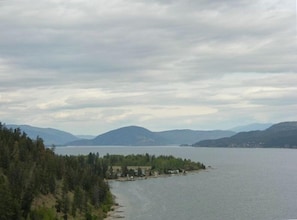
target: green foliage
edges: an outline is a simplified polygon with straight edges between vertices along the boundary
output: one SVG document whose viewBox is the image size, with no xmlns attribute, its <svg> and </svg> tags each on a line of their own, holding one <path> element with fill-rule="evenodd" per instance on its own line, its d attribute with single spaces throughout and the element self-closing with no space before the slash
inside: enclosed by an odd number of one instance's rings
<svg viewBox="0 0 297 220">
<path fill-rule="evenodd" d="M 96 212 L 93 210 L 103 210 L 106 212 L 110 209 L 105 205 L 110 203 L 109 193 L 109 186 L 104 180 L 105 175 L 108 165 L 103 163 L 98 154 L 89 154 L 87 157 L 83 156 L 58 156 L 50 149 L 45 148 L 42 138 L 37 137 L 35 141 L 28 138 L 26 134 L 21 132 L 20 129 L 8 129 L 0 123 L 0 213 L 1 219 L 66 219 L 71 218 L 84 219 L 84 216 L 90 216 L 96 220 Z M 50 196 L 56 200 L 52 206 L 47 206 L 47 202 L 43 201 L 37 202 L 39 197 L 45 199 Z"/>
<path fill-rule="evenodd" d="M 115 166 L 122 166 L 122 176 L 131 175 L 135 175 L 140 176 L 141 171 L 139 167 L 137 172 L 133 171 L 127 169 L 127 166 L 133 166 L 138 167 L 145 166 L 149 166 L 152 168 L 151 171 L 158 171 L 160 174 L 167 173 L 171 170 L 188 171 L 203 169 L 206 167 L 201 163 L 197 162 L 193 162 L 193 161 L 180 158 L 176 158 L 172 156 L 161 156 L 155 157 L 157 156 L 147 154 L 143 155 L 137 154 L 139 155 L 129 155 L 125 156 L 121 155 L 107 155 L 103 157 L 103 161 L 109 164 L 110 167 Z M 130 173 L 133 172 L 133 174 Z"/>
<path fill-rule="evenodd" d="M 39 219 L 46 220 L 53 220 L 57 219 L 56 215 L 53 209 L 44 207 L 40 207 L 40 208 L 33 210 L 30 214 L 29 218 L 32 220 L 41 220 Z"/>
<path fill-rule="evenodd" d="M 8 186 L 8 182 L 4 179 L 6 178 L 1 173 L 0 171 L 0 213 L 1 219 L 5 220 L 12 219 L 15 217 L 15 213 L 14 211 L 16 208 L 14 203 L 13 198 Z"/>
</svg>

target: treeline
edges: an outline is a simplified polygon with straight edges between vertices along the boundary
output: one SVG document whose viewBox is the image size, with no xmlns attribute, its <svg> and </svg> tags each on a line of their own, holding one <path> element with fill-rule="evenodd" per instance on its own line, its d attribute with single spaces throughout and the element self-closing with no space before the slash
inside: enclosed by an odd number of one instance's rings
<svg viewBox="0 0 297 220">
<path fill-rule="evenodd" d="M 45 148 L 42 139 L 38 137 L 34 140 L 30 139 L 26 134 L 18 129 L 7 129 L 4 125 L 0 123 L 0 214 L 1 220 L 20 219 L 32 220 L 47 219 L 103 219 L 112 204 L 112 199 L 108 184 L 104 180 L 107 167 L 107 164 L 103 165 L 99 155 L 91 154 L 88 156 L 57 156 L 52 149 Z"/>
<path fill-rule="evenodd" d="M 110 155 L 108 154 L 102 158 L 110 167 L 115 166 L 120 166 L 122 171 L 123 171 L 122 176 L 126 176 L 130 171 L 126 168 L 129 166 L 133 166 L 138 167 L 147 166 L 151 167 L 150 172 L 157 172 L 160 174 L 167 174 L 174 170 L 185 171 L 191 171 L 196 170 L 205 169 L 205 165 L 199 162 L 194 162 L 190 160 L 186 159 L 178 158 L 171 156 L 160 156 L 156 157 L 155 155 L 151 155 L 147 154 L 143 155 L 137 154 L 139 155 L 129 155 L 125 156 L 121 155 Z"/>
</svg>

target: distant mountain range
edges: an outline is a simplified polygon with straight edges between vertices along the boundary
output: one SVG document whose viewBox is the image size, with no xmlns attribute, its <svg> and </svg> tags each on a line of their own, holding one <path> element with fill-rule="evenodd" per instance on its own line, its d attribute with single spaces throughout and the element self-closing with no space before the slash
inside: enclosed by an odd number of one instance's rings
<svg viewBox="0 0 297 220">
<path fill-rule="evenodd" d="M 275 124 L 263 131 L 256 131 L 242 132 L 238 133 L 233 136 L 212 140 L 204 140 L 192 145 L 198 147 L 256 147 L 269 147 L 271 148 L 276 147 L 297 148 L 297 122 L 283 122 L 281 123 Z"/>
<path fill-rule="evenodd" d="M 149 131 L 148 129 L 136 126 L 129 126 L 113 130 L 97 136 L 87 135 L 80 135 L 76 136 L 71 133 L 51 128 L 43 128 L 26 125 L 7 124 L 6 127 L 14 129 L 19 127 L 24 132 L 32 139 L 36 139 L 38 136 L 44 140 L 46 146 L 54 145 L 58 146 L 65 145 L 79 145 L 79 146 L 106 145 L 139 146 L 175 145 L 187 144 L 190 145 L 201 140 L 228 137 L 236 133 L 232 131 L 212 130 L 214 131 L 198 131 L 185 129 L 183 130 L 175 130 L 156 132 Z"/>
<path fill-rule="evenodd" d="M 87 145 L 111 145 L 134 146 L 149 146 L 172 145 L 191 144 L 197 141 L 207 139 L 225 137 L 230 136 L 235 134 L 235 132 L 229 131 L 221 131 L 217 130 L 213 131 L 205 131 L 183 130 L 176 130 L 157 132 L 153 132 L 145 128 L 136 126 L 129 126 L 113 130 L 100 135 L 93 139 L 89 140 L 79 140 L 68 143 L 67 145 L 78 145 L 82 146 Z"/>
<path fill-rule="evenodd" d="M 173 130 L 154 132 L 142 127 L 134 126 L 123 127 L 95 136 L 88 135 L 80 136 L 76 136 L 67 132 L 51 128 L 45 128 L 35 127 L 28 125 L 5 125 L 6 127 L 14 129 L 19 128 L 27 134 L 32 139 L 36 139 L 37 136 L 41 137 L 44 141 L 45 145 L 49 146 L 54 145 L 58 146 L 63 145 L 84 146 L 107 145 L 136 146 L 149 146 L 172 145 L 189 145 L 211 147 L 297 147 L 297 122 L 284 122 L 271 126 L 261 132 L 261 128 L 265 128 L 265 126 L 269 126 L 269 124 L 255 124 L 238 127 L 234 130 L 246 129 L 247 132 L 243 132 L 237 133 L 233 131 L 217 130 L 204 131 L 184 129 L 178 130 Z M 250 131 L 251 128 L 257 128 L 257 131 Z"/>
<path fill-rule="evenodd" d="M 28 125 L 20 125 L 10 124 L 8 125 L 4 125 L 8 128 L 10 128 L 14 129 L 19 128 L 24 132 L 32 139 L 36 139 L 37 137 L 38 136 L 43 139 L 45 145 L 49 146 L 50 145 L 64 145 L 69 142 L 74 141 L 79 139 L 79 138 L 70 133 L 63 131 L 51 128 L 44 128 L 36 127 Z"/>
</svg>

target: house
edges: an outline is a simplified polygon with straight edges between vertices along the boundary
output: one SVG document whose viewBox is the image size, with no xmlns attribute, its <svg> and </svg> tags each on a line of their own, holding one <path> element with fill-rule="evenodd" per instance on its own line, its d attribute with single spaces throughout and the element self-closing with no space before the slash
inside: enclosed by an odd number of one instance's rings
<svg viewBox="0 0 297 220">
<path fill-rule="evenodd" d="M 124 168 L 121 166 L 109 166 L 108 169 L 108 176 L 110 176 L 110 178 L 125 177 L 128 175 L 129 176 L 143 177 L 148 176 L 151 174 L 151 166 L 127 166 L 124 172 L 122 169 Z"/>
</svg>

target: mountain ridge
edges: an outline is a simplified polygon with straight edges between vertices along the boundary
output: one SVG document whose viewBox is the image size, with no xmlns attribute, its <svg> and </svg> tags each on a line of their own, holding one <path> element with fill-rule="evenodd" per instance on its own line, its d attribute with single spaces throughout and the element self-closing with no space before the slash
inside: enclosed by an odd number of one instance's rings
<svg viewBox="0 0 297 220">
<path fill-rule="evenodd" d="M 45 145 L 49 146 L 50 145 L 63 145 L 71 141 L 74 141 L 80 139 L 71 133 L 56 129 L 52 128 L 45 128 L 37 127 L 29 125 L 25 125 L 7 124 L 9 125 L 4 125 L 8 128 L 14 129 L 19 128 L 28 135 L 31 139 L 35 139 L 39 137 L 43 139 Z"/>
<path fill-rule="evenodd" d="M 235 133 L 231 131 L 216 130 L 206 131 L 193 130 L 187 129 L 182 129 L 170 130 L 166 131 L 154 132 L 142 127 L 133 125 L 112 130 L 97 136 L 96 138 L 89 140 L 80 140 L 67 143 L 67 145 L 81 146 L 86 145 L 104 145 L 108 146 L 110 145 L 133 146 L 147 146 L 170 145 L 180 145 L 187 144 L 191 145 L 197 141 L 202 140 L 208 138 L 216 138 L 234 135 Z"/>
<path fill-rule="evenodd" d="M 112 145 L 135 146 L 154 146 L 166 144 L 169 141 L 164 138 L 145 128 L 137 126 L 131 125 L 133 126 L 120 127 L 122 128 L 115 129 L 99 135 L 93 139 L 89 140 L 80 140 L 68 143 L 68 145 L 105 145 L 107 146 Z"/>
<path fill-rule="evenodd" d="M 231 146 L 236 147 L 275 147 L 280 146 L 295 147 L 295 142 L 284 143 L 284 138 L 288 140 L 294 140 L 295 135 L 294 131 L 297 127 L 296 122 L 280 122 L 282 123 L 275 124 L 262 131 L 261 130 L 235 133 L 234 131 L 226 130 L 202 130 L 178 129 L 154 132 L 142 127 L 133 125 L 120 128 L 109 131 L 90 138 L 82 139 L 68 132 L 66 132 L 52 128 L 41 128 L 28 125 L 20 125 L 10 124 L 5 126 L 12 129 L 19 128 L 28 135 L 31 139 L 42 138 L 47 146 L 53 145 L 60 146 L 64 145 L 85 146 L 105 145 L 108 146 L 112 145 L 129 146 L 147 146 L 170 145 L 216 146 L 221 147 Z"/>
<path fill-rule="evenodd" d="M 192 145 L 198 147 L 248 147 L 253 148 L 253 147 L 282 148 L 297 148 L 297 121 L 292 121 L 290 122 L 283 122 L 275 124 L 263 131 L 257 131 L 241 132 L 229 137 L 222 138 L 213 140 L 203 140 Z"/>
</svg>

